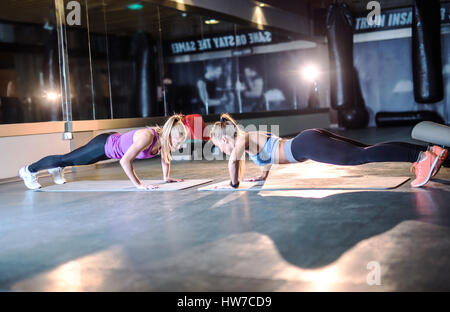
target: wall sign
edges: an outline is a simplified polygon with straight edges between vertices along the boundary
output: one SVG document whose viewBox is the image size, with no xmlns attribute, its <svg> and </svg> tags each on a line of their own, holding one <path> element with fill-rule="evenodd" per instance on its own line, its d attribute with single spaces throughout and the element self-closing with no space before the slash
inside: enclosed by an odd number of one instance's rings
<svg viewBox="0 0 450 312">
<path fill-rule="evenodd" d="M 380 17 L 380 22 L 378 26 L 377 24 L 369 25 L 367 22 L 367 15 L 355 17 L 355 33 L 360 33 L 365 32 L 385 30 L 391 29 L 406 28 L 412 26 L 412 7 L 407 7 L 405 8 L 395 9 L 382 11 Z M 441 23 L 444 24 L 450 23 L 450 1 L 445 3 L 441 3 Z"/>
<path fill-rule="evenodd" d="M 286 41 L 290 41 L 287 38 L 284 40 L 278 36 L 275 36 L 271 31 L 257 30 L 253 30 L 240 33 L 235 35 L 233 34 L 224 34 L 208 36 L 201 38 L 194 38 L 183 40 L 169 42 L 165 48 L 170 55 L 178 55 L 192 53 L 197 53 L 209 51 L 213 51 L 234 48 L 247 48 L 258 45 L 262 45 Z"/>
</svg>

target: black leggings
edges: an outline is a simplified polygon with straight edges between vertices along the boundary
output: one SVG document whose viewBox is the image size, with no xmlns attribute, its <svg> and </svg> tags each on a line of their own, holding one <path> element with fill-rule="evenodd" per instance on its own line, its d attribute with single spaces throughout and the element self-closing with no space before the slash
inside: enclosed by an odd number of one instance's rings
<svg viewBox="0 0 450 312">
<path fill-rule="evenodd" d="M 38 161 L 30 165 L 28 168 L 30 172 L 37 172 L 41 170 L 59 167 L 73 166 L 80 165 L 87 165 L 95 163 L 99 161 L 109 159 L 105 154 L 104 148 L 108 137 L 114 133 L 104 133 L 95 137 L 85 145 L 67 154 L 63 155 L 53 155 L 45 157 Z"/>
<path fill-rule="evenodd" d="M 292 154 L 295 159 L 300 162 L 309 159 L 319 162 L 337 165 L 356 165 L 374 162 L 417 162 L 421 151 L 425 151 L 428 147 L 402 142 L 385 142 L 373 145 L 367 145 L 335 134 L 323 129 L 309 129 L 302 132 L 293 139 L 291 147 Z"/>
</svg>

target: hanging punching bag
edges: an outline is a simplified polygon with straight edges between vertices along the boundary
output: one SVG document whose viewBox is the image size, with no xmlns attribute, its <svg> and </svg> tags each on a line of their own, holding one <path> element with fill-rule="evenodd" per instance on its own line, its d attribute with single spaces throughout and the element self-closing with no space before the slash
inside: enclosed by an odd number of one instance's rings
<svg viewBox="0 0 450 312">
<path fill-rule="evenodd" d="M 326 20 L 329 56 L 330 62 L 330 96 L 332 108 L 336 109 L 349 108 L 353 106 L 353 81 L 352 77 L 353 63 L 353 23 L 351 14 L 348 6 L 344 3 L 340 4 L 336 3 L 329 6 Z"/>
<path fill-rule="evenodd" d="M 138 113 L 140 117 L 148 117 L 154 114 L 156 109 L 156 102 L 154 89 L 156 84 L 154 73 L 155 73 L 155 64 L 153 60 L 156 58 L 153 52 L 153 42 L 149 36 L 149 35 L 143 32 L 138 32 L 134 38 L 134 54 L 136 65 L 136 95 L 138 107 Z"/>
<path fill-rule="evenodd" d="M 339 125 L 349 129 L 364 128 L 368 126 L 369 120 L 369 114 L 366 108 L 365 103 L 359 81 L 359 76 L 356 68 L 353 68 L 352 74 L 354 87 L 353 92 L 353 97 L 354 101 L 351 107 L 338 110 L 338 121 Z"/>
<path fill-rule="evenodd" d="M 440 4 L 439 0 L 415 0 L 413 11 L 412 38 L 412 63 L 415 101 L 418 103 L 434 103 L 443 99 L 443 82 L 442 69 L 440 31 Z"/>
</svg>

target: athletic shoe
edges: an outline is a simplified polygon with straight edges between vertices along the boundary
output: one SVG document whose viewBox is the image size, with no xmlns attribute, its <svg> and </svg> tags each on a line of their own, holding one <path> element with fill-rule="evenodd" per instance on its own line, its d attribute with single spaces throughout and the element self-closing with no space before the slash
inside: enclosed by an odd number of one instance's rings
<svg viewBox="0 0 450 312">
<path fill-rule="evenodd" d="M 441 147 L 434 145 L 436 146 L 431 147 L 429 150 L 437 156 L 438 156 L 438 160 L 435 169 L 434 169 L 431 177 L 433 177 L 437 174 L 445 160 L 446 160 L 448 153 L 447 149 L 445 149 Z"/>
<path fill-rule="evenodd" d="M 48 171 L 51 175 L 55 184 L 62 184 L 66 183 L 66 180 L 64 179 L 63 172 L 63 168 L 59 167 L 55 168 L 48 169 Z"/>
<path fill-rule="evenodd" d="M 426 152 L 422 152 L 425 154 L 425 158 L 415 163 L 411 166 L 410 171 L 416 173 L 416 179 L 411 182 L 411 187 L 419 187 L 424 185 L 428 182 L 435 167 L 439 159 L 435 154 L 427 150 Z"/>
<path fill-rule="evenodd" d="M 37 175 L 37 173 L 33 173 L 29 171 L 28 166 L 24 167 L 22 167 L 19 171 L 19 176 L 24 182 L 27 188 L 32 189 L 32 190 L 41 188 L 41 186 L 38 182 Z"/>
</svg>

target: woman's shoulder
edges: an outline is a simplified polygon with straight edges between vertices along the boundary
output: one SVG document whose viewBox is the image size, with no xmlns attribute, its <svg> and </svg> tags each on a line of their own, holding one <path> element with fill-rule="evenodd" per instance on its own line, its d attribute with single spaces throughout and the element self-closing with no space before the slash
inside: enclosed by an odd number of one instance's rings
<svg viewBox="0 0 450 312">
<path fill-rule="evenodd" d="M 274 135 L 269 132 L 265 131 L 252 131 L 248 132 L 248 133 L 251 138 L 264 138 L 272 135 Z"/>
<path fill-rule="evenodd" d="M 269 136 L 270 134 L 270 133 L 262 131 L 249 131 L 251 132 L 247 132 L 248 136 L 247 141 L 250 142 L 256 143 L 258 146 L 261 142 L 265 142 Z"/>
<path fill-rule="evenodd" d="M 134 137 L 134 141 L 138 141 L 137 140 L 148 142 L 146 141 L 152 141 L 155 134 L 156 133 L 156 130 L 155 129 L 148 127 L 147 128 L 143 128 L 135 130 Z M 153 131 L 154 130 L 155 130 L 155 132 Z"/>
</svg>

